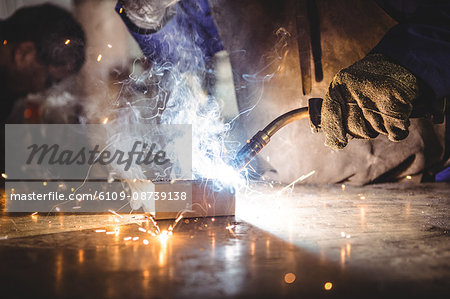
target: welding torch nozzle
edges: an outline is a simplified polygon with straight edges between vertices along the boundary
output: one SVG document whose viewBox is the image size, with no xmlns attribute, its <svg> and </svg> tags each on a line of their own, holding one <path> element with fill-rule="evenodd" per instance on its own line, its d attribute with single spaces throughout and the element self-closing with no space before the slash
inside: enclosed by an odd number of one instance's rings
<svg viewBox="0 0 450 299">
<path fill-rule="evenodd" d="M 280 116 L 273 121 L 262 130 L 257 132 L 240 150 L 233 161 L 231 162 L 231 166 L 240 171 L 244 169 L 250 162 L 269 142 L 271 137 L 280 129 L 290 123 L 299 119 L 310 118 L 312 124 L 318 128 L 320 125 L 320 116 L 322 103 L 322 99 L 318 98 L 309 99 L 309 108 L 307 107 L 299 108 L 288 112 Z"/>
</svg>

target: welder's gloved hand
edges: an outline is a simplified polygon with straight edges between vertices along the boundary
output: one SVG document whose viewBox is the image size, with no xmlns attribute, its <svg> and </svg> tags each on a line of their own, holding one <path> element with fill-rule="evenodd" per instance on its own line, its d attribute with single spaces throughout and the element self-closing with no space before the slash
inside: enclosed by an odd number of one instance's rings
<svg viewBox="0 0 450 299">
<path fill-rule="evenodd" d="M 134 24 L 140 28 L 157 30 L 161 28 L 165 23 L 169 19 L 175 14 L 174 5 L 180 0 L 120 0 L 120 4 L 121 3 L 127 16 Z"/>
<path fill-rule="evenodd" d="M 326 137 L 325 144 L 332 148 L 341 149 L 347 145 L 347 134 L 353 137 L 370 139 L 376 137 L 379 133 L 387 135 L 391 141 L 399 141 L 407 137 L 408 133 L 409 121 L 413 103 L 419 95 L 417 78 L 406 69 L 390 61 L 383 54 L 370 54 L 361 60 L 336 74 L 323 101 L 321 116 L 321 127 Z"/>
</svg>

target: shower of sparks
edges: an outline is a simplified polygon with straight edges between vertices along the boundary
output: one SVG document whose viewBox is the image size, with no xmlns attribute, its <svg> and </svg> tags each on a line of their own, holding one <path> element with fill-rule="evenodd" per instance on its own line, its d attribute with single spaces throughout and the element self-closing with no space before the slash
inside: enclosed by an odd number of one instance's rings
<svg viewBox="0 0 450 299">
<path fill-rule="evenodd" d="M 3 172 L 1 176 L 5 179 L 6 179 L 9 177 L 4 173 Z"/>
<path fill-rule="evenodd" d="M 70 39 L 68 39 L 65 41 L 65 45 L 68 45 L 70 43 Z"/>
<path fill-rule="evenodd" d="M 326 282 L 324 285 L 324 289 L 328 291 L 332 289 L 333 285 L 331 282 Z"/>
<path fill-rule="evenodd" d="M 165 243 L 167 240 L 169 236 L 169 235 L 168 231 L 164 230 L 158 235 L 158 237 L 161 242 L 161 243 Z"/>
<path fill-rule="evenodd" d="M 97 62 L 100 62 L 102 58 L 102 54 L 99 54 L 97 58 Z"/>
<path fill-rule="evenodd" d="M 293 189 L 296 183 L 300 182 L 308 178 L 314 174 L 315 172 L 315 170 L 314 170 L 309 173 L 305 175 L 303 175 L 298 178 L 288 185 L 279 191 L 278 192 L 277 194 L 279 195 L 283 193 L 285 191 L 289 189 Z"/>
</svg>

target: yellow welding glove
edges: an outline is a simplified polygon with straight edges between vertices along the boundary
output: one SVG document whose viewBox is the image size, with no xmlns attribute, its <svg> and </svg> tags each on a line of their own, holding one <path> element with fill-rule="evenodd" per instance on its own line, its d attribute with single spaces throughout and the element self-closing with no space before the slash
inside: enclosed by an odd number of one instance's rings
<svg viewBox="0 0 450 299">
<path fill-rule="evenodd" d="M 334 78 L 324 99 L 321 114 L 321 127 L 325 135 L 325 144 L 332 148 L 341 149 L 348 144 L 347 135 L 357 138 L 375 138 L 380 133 L 386 135 L 393 141 L 400 141 L 408 136 L 409 118 L 414 102 L 419 94 L 417 78 L 406 69 L 390 61 L 383 54 L 370 54 L 361 60 L 337 73 Z"/>
</svg>

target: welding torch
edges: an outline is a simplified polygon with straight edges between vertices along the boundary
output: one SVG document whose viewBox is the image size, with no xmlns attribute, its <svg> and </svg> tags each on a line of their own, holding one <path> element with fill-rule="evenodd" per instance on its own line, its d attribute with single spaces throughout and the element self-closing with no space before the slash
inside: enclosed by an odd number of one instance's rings
<svg viewBox="0 0 450 299">
<path fill-rule="evenodd" d="M 231 164 L 235 169 L 240 171 L 244 169 L 250 162 L 269 142 L 271 137 L 280 129 L 290 123 L 300 119 L 309 118 L 314 126 L 319 127 L 321 120 L 321 116 L 322 98 L 311 98 L 309 100 L 308 107 L 299 108 L 288 112 L 275 119 L 262 130 L 257 132 L 240 150 Z"/>
</svg>

